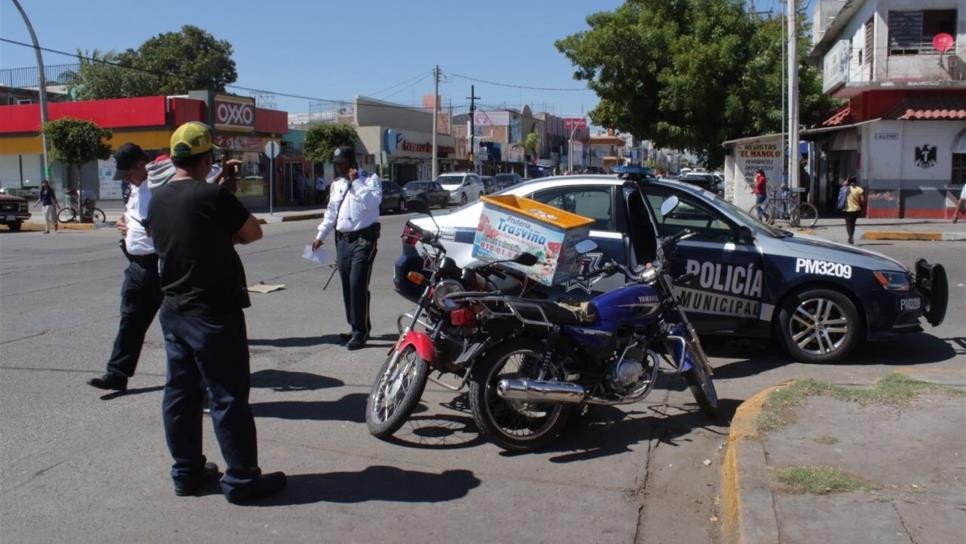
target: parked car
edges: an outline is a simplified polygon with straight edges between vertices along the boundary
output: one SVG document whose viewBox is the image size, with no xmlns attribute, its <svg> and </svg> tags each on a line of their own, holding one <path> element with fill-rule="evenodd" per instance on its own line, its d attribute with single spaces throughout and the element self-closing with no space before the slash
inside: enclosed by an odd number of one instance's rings
<svg viewBox="0 0 966 544">
<path fill-rule="evenodd" d="M 407 203 L 412 201 L 417 198 L 425 198 L 430 207 L 437 206 L 444 208 L 449 204 L 450 193 L 437 183 L 433 181 L 425 180 L 417 180 L 408 182 L 404 185 L 403 189 Z"/>
<path fill-rule="evenodd" d="M 380 205 L 380 213 L 387 213 L 391 211 L 398 212 L 406 212 L 406 199 L 403 191 L 401 187 L 392 181 L 382 180 L 382 201 Z"/>
<path fill-rule="evenodd" d="M 21 230 L 22 223 L 30 219 L 31 215 L 29 212 L 29 202 L 24 198 L 6 194 L 0 194 L 0 223 L 7 225 L 10 231 L 16 232 Z"/>
<path fill-rule="evenodd" d="M 503 190 L 523 182 L 523 178 L 519 174 L 513 173 L 499 173 L 494 176 L 494 181 L 499 190 Z"/>
<path fill-rule="evenodd" d="M 29 201 L 38 199 L 40 194 L 40 188 L 36 186 L 26 186 L 28 187 L 16 188 L 0 188 L 0 193 L 15 196 L 23 197 Z"/>
<path fill-rule="evenodd" d="M 893 338 L 898 334 L 922 331 L 921 318 L 936 327 L 943 321 L 948 303 L 948 281 L 944 267 L 918 260 L 914 271 L 879 253 L 765 225 L 713 193 L 690 184 L 652 178 L 629 180 L 613 176 L 585 176 L 547 177 L 510 188 L 508 194 L 526 197 L 594 219 L 589 235 L 600 251 L 584 256 L 590 268 L 611 259 L 631 267 L 651 261 L 656 254 L 655 232 L 664 237 L 690 228 L 696 235 L 680 242 L 672 260 L 672 276 L 693 275 L 691 282 L 676 289 L 680 302 L 700 333 L 779 339 L 795 360 L 816 363 L 840 361 L 861 341 Z M 474 239 L 483 204 L 478 203 L 436 218 L 442 231 L 440 240 L 459 267 L 471 263 Z M 421 288 L 410 284 L 407 273 L 422 268 L 424 251 L 417 237 L 404 238 L 402 254 L 396 263 L 394 286 L 403 296 L 417 296 Z M 546 293 L 550 296 L 591 296 L 624 284 L 619 275 L 593 283 L 575 280 Z M 413 217 L 404 228 L 409 233 L 435 228 L 429 217 Z M 669 216 L 660 216 L 661 203 L 674 196 L 680 203 Z"/>
<path fill-rule="evenodd" d="M 484 192 L 483 184 L 478 174 L 468 173 L 449 173 L 441 175 L 434 180 L 450 193 L 450 203 L 463 205 L 471 201 L 477 200 Z"/>
<path fill-rule="evenodd" d="M 716 192 L 717 181 L 714 175 L 706 172 L 689 172 L 679 177 L 678 180 L 682 182 L 691 184 L 712 192 Z"/>
<path fill-rule="evenodd" d="M 488 195 L 496 192 L 499 190 L 497 187 L 493 176 L 482 176 L 481 179 L 484 189 L 484 194 Z"/>
</svg>

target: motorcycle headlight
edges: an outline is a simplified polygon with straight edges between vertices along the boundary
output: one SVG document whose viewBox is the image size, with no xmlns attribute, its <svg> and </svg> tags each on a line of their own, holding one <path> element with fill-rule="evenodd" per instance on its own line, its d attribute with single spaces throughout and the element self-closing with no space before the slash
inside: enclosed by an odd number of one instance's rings
<svg viewBox="0 0 966 544">
<path fill-rule="evenodd" d="M 451 301 L 446 299 L 447 295 L 463 292 L 463 288 L 459 282 L 455 280 L 443 280 L 438 283 L 435 288 L 433 294 L 433 303 L 439 308 L 449 311 L 455 309 L 458 305 Z"/>
<path fill-rule="evenodd" d="M 877 271 L 873 273 L 877 280 L 884 289 L 891 291 L 898 291 L 900 292 L 909 291 L 911 288 L 908 275 L 902 272 L 886 271 Z"/>
</svg>

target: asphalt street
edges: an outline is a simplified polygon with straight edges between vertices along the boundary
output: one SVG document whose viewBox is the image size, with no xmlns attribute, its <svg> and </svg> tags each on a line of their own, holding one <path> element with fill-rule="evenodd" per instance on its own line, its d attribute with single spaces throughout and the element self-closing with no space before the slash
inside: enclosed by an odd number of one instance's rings
<svg viewBox="0 0 966 544">
<path fill-rule="evenodd" d="M 945 325 L 893 341 L 861 347 L 845 365 L 801 365 L 764 343 L 730 339 L 706 340 L 726 418 L 714 423 L 702 417 L 682 381 L 668 375 L 645 402 L 622 409 L 602 409 L 568 431 L 549 451 L 512 457 L 477 437 L 464 397 L 430 383 L 419 412 L 391 444 L 370 437 L 364 423 L 364 406 L 373 378 L 395 337 L 396 316 L 412 306 L 392 291 L 392 264 L 398 254 L 404 216 L 385 217 L 373 281 L 373 341 L 368 349 L 349 353 L 335 343 L 345 328 L 338 280 L 322 292 L 328 269 L 301 259 L 302 248 L 314 236 L 314 221 L 265 225 L 265 239 L 240 249 L 250 283 L 281 283 L 286 290 L 253 296 L 247 315 L 252 359 L 252 405 L 257 421 L 262 469 L 287 471 L 290 487 L 276 498 L 252 507 L 231 506 L 215 490 L 200 498 L 176 498 L 172 491 L 160 415 L 165 353 L 157 322 L 149 332 L 141 363 L 126 395 L 105 395 L 83 383 L 103 370 L 117 326 L 120 283 L 125 262 L 112 229 L 44 235 L 38 232 L 0 233 L 0 534 L 5 542 L 117 542 L 121 541 L 218 542 L 451 542 L 708 542 L 716 540 L 718 476 L 729 416 L 742 400 L 763 387 L 794 377 L 814 377 L 845 384 L 909 365 L 966 369 L 966 244 L 953 242 L 880 242 L 865 244 L 911 265 L 919 256 L 946 264 L 951 276 L 950 310 Z M 204 438 L 209 459 L 224 465 L 207 421 Z M 840 228 L 817 233 L 841 239 Z"/>
</svg>

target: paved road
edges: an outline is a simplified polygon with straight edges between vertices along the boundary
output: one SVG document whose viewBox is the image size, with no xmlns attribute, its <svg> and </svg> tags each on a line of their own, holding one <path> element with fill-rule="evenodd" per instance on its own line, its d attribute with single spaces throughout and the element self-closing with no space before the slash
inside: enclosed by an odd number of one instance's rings
<svg viewBox="0 0 966 544">
<path fill-rule="evenodd" d="M 183 499 L 173 497 L 160 419 L 160 391 L 164 377 L 163 345 L 155 323 L 128 395 L 105 399 L 83 382 L 103 369 L 116 327 L 123 260 L 111 231 L 0 234 L 0 530 L 6 542 L 208 541 L 213 542 L 421 541 L 608 542 L 711 542 L 715 537 L 714 515 L 721 447 L 727 434 L 727 423 L 712 425 L 699 415 L 682 382 L 671 378 L 645 402 L 625 410 L 603 409 L 583 426 L 577 426 L 549 452 L 511 457 L 477 438 L 463 398 L 431 385 L 421 411 L 393 444 L 372 439 L 364 427 L 364 403 L 372 380 L 394 335 L 396 315 L 410 306 L 391 291 L 391 270 L 404 217 L 384 218 L 383 238 L 373 279 L 375 340 L 372 348 L 350 354 L 332 343 L 344 327 L 338 282 L 322 293 L 323 270 L 300 258 L 301 248 L 313 236 L 313 222 L 267 225 L 265 239 L 241 250 L 250 282 L 285 283 L 286 291 L 253 296 L 253 307 L 247 312 L 253 359 L 253 409 L 257 417 L 262 467 L 290 473 L 289 491 L 269 504 L 248 508 L 232 507 L 219 495 Z M 726 412 L 760 387 L 794 376 L 814 376 L 845 383 L 907 364 L 950 366 L 966 362 L 960 325 L 965 317 L 966 243 L 899 243 L 874 247 L 910 263 L 919 255 L 949 263 L 953 277 L 952 316 L 941 329 L 862 350 L 851 365 L 794 365 L 765 345 L 748 342 L 709 342 Z M 208 423 L 205 436 L 209 458 L 221 463 Z"/>
</svg>

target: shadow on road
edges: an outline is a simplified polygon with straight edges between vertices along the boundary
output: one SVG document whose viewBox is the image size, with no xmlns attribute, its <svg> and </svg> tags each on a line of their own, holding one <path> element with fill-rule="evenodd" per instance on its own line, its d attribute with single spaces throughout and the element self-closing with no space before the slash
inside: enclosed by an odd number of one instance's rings
<svg viewBox="0 0 966 544">
<path fill-rule="evenodd" d="M 405 470 L 386 466 L 371 466 L 360 472 L 340 472 L 313 474 L 289 475 L 287 488 L 280 495 L 249 505 L 258 507 L 309 504 L 318 502 L 355 503 L 379 501 L 425 503 L 450 501 L 462 498 L 482 483 L 470 470 L 449 470 L 438 474 L 434 473 Z"/>
<path fill-rule="evenodd" d="M 470 417 L 445 414 L 442 415 L 414 416 L 398 431 L 386 441 L 395 445 L 418 449 L 446 450 L 468 448 L 477 446 L 485 442 Z"/>
<path fill-rule="evenodd" d="M 117 391 L 106 394 L 100 397 L 101 400 L 110 400 L 125 396 L 143 394 L 161 391 L 164 389 L 164 386 L 152 386 L 150 387 L 132 389 L 128 389 L 125 391 Z"/>
<path fill-rule="evenodd" d="M 359 423 L 365 422 L 365 411 L 368 395 L 363 393 L 352 393 L 336 401 L 287 401 L 254 403 L 250 406 L 255 417 L 298 420 L 339 421 L 349 421 Z"/>
<path fill-rule="evenodd" d="M 288 337 L 273 339 L 248 339 L 249 346 L 267 346 L 281 348 L 290 348 L 311 347 L 330 344 L 342 344 L 341 338 L 336 334 L 306 337 Z"/>
<path fill-rule="evenodd" d="M 327 388 L 344 386 L 344 381 L 337 379 L 306 372 L 290 371 L 271 369 L 266 369 L 251 373 L 251 386 L 255 388 L 269 388 L 278 392 L 301 391 L 317 390 Z"/>
</svg>

